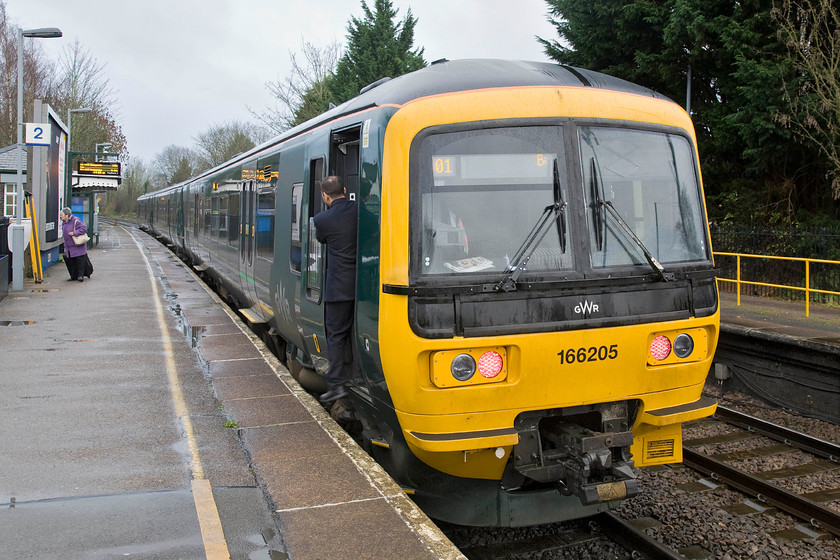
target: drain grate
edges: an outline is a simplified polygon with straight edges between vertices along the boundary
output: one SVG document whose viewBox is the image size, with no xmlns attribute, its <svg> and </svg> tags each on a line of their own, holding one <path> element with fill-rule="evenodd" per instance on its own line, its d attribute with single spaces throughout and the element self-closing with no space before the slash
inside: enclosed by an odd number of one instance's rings
<svg viewBox="0 0 840 560">
<path fill-rule="evenodd" d="M 0 326 L 9 326 L 13 327 L 20 326 L 35 324 L 35 321 L 28 321 L 22 320 L 20 321 L 0 321 Z"/>
</svg>

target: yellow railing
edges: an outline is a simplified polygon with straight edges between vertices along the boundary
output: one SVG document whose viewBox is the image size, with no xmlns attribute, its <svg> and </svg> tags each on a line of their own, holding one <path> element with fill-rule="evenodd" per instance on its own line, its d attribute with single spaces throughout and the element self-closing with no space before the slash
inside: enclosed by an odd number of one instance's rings
<svg viewBox="0 0 840 560">
<path fill-rule="evenodd" d="M 811 264 L 814 263 L 840 265 L 840 261 L 786 257 L 720 252 L 713 252 L 715 256 L 725 256 L 736 257 L 736 269 L 737 277 L 733 279 L 718 277 L 718 281 L 723 282 L 730 282 L 736 284 L 737 298 L 737 305 L 740 306 L 741 292 L 741 285 L 760 286 L 793 290 L 798 291 L 805 292 L 806 317 L 810 317 L 810 301 L 812 293 L 826 294 L 831 295 L 840 296 L 840 292 L 836 291 L 822 290 L 810 287 L 810 280 Z M 741 275 L 741 262 L 742 258 L 765 259 L 804 262 L 805 287 L 742 280 Z"/>
</svg>

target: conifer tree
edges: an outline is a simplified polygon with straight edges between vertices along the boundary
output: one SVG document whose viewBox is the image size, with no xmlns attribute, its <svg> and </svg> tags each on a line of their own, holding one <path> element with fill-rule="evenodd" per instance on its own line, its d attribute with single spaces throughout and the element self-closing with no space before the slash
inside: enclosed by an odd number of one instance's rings
<svg viewBox="0 0 840 560">
<path fill-rule="evenodd" d="M 417 22 L 409 8 L 403 21 L 396 22 L 397 13 L 391 0 L 374 0 L 374 12 L 362 1 L 363 19 L 352 17 L 348 25 L 347 46 L 343 55 L 339 61 L 334 75 L 329 78 L 329 85 L 333 100 L 337 105 L 358 95 L 361 88 L 382 78 L 389 77 L 393 78 L 426 66 L 422 48 L 413 49 L 415 26 Z"/>
<path fill-rule="evenodd" d="M 669 3 L 643 0 L 546 0 L 560 40 L 539 39 L 547 55 L 558 62 L 603 72 L 650 87 L 685 106 L 690 67 L 690 109 L 697 133 L 707 195 L 712 199 L 708 209 L 716 220 L 714 200 L 743 204 L 747 212 L 736 211 L 734 215 L 753 216 L 757 206 L 765 219 L 777 221 L 795 221 L 795 210 L 808 206 L 813 210 L 830 206 L 831 190 L 824 186 L 824 161 L 812 145 L 797 141 L 791 131 L 779 125 L 778 118 L 786 109 L 785 84 L 797 74 L 771 15 L 774 0 L 731 2 L 720 0 L 676 0 Z M 820 196 L 802 196 L 819 189 Z"/>
</svg>

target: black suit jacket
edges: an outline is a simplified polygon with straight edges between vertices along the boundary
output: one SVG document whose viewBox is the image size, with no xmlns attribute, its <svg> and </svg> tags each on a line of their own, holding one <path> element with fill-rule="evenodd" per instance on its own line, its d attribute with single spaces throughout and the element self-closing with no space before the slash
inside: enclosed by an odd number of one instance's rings
<svg viewBox="0 0 840 560">
<path fill-rule="evenodd" d="M 327 245 L 327 259 L 324 301 L 328 302 L 343 301 L 351 301 L 355 299 L 357 241 L 357 204 L 345 197 L 334 200 L 329 208 L 315 216 L 313 220 L 316 230 L 316 237 L 318 241 Z"/>
</svg>

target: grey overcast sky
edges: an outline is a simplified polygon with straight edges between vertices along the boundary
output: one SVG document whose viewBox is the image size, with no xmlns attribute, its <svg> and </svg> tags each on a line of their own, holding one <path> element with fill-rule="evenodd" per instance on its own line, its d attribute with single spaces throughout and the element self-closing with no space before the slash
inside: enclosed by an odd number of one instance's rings
<svg viewBox="0 0 840 560">
<path fill-rule="evenodd" d="M 85 49 L 101 64 L 116 94 L 119 121 L 126 136 L 130 154 L 148 162 L 167 145 L 192 146 L 194 137 L 212 125 L 234 120 L 253 122 L 249 107 L 258 112 L 275 104 L 265 84 L 285 77 L 290 69 L 289 52 L 299 52 L 304 40 L 322 48 L 335 40 L 345 45 L 349 17 L 363 18 L 360 0 L 5 0 L 8 17 L 21 28 L 59 27 L 65 35 L 60 39 L 39 39 L 48 56 L 57 62 L 64 48 L 78 38 Z M 423 47 L 425 59 L 501 58 L 544 61 L 548 60 L 535 37 L 556 38 L 555 30 L 548 21 L 546 0 L 392 0 L 401 21 L 409 8 L 418 21 L 415 30 L 415 47 Z M 371 10 L 375 0 L 366 0 Z"/>
</svg>

